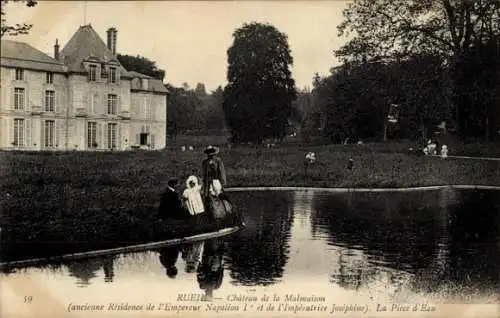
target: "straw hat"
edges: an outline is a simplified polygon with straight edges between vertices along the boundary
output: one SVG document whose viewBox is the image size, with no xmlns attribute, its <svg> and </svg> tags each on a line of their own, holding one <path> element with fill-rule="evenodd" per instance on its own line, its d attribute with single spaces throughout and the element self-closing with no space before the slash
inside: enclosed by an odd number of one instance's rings
<svg viewBox="0 0 500 318">
<path fill-rule="evenodd" d="M 209 145 L 209 146 L 205 148 L 203 152 L 207 155 L 214 155 L 219 153 L 219 148 L 214 146 Z"/>
</svg>

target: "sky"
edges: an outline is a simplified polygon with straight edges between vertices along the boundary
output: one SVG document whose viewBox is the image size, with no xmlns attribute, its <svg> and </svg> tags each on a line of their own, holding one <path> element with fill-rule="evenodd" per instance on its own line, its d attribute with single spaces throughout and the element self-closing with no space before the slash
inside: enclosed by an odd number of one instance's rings
<svg viewBox="0 0 500 318">
<path fill-rule="evenodd" d="M 110 27 L 117 27 L 117 52 L 121 54 L 140 55 L 156 61 L 158 67 L 166 70 L 165 82 L 179 87 L 186 81 L 190 87 L 195 87 L 198 82 L 204 83 L 209 91 L 226 84 L 227 59 L 227 50 L 231 45 L 233 32 L 245 23 L 256 22 L 268 22 L 287 35 L 294 63 L 291 69 L 298 88 L 311 87 L 314 73 L 325 75 L 329 73 L 329 69 L 339 63 L 332 52 L 346 42 L 347 37 L 338 37 L 336 27 L 342 20 L 342 10 L 346 5 L 345 1 L 338 0 L 320 1 L 310 0 L 303 1 L 119 1 L 39 1 L 36 7 L 30 9 L 24 5 L 10 2 L 6 8 L 8 22 L 13 23 L 27 22 L 34 25 L 29 35 L 25 35 L 5 38 L 29 43 L 41 51 L 53 56 L 53 46 L 57 38 L 62 48 L 81 25 L 90 24 L 106 42 L 106 30 Z"/>
</svg>

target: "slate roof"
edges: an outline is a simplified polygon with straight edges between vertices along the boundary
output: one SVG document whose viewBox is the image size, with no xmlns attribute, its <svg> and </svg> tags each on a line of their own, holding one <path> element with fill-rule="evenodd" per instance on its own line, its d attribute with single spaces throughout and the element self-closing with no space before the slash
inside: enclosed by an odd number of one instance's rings
<svg viewBox="0 0 500 318">
<path fill-rule="evenodd" d="M 134 71 L 128 71 L 128 75 L 132 78 L 131 83 L 131 90 L 150 91 L 150 92 L 163 93 L 167 93 L 168 91 L 167 89 L 161 80 L 155 79 L 151 77 L 141 73 Z M 141 79 L 148 79 L 148 89 L 144 89 L 142 86 Z"/>
<path fill-rule="evenodd" d="M 67 71 L 67 68 L 60 62 L 30 45 L 26 43 L 9 40 L 1 40 L 0 53 L 0 65 L 7 67 L 15 67 L 28 69 L 63 73 Z"/>
<path fill-rule="evenodd" d="M 134 71 L 128 71 L 120 64 L 118 60 L 90 24 L 80 27 L 69 41 L 60 52 L 60 62 L 26 43 L 7 40 L 1 40 L 1 56 L 0 63 L 2 66 L 22 68 L 63 73 L 68 72 L 86 72 L 82 61 L 91 60 L 107 63 L 114 61 L 118 64 L 122 75 L 123 76 L 131 79 L 131 90 L 146 91 L 158 93 L 168 93 L 167 89 L 164 85 L 162 81 Z M 141 83 L 142 78 L 148 79 L 148 89 L 143 89 Z"/>
<path fill-rule="evenodd" d="M 82 61 L 92 59 L 96 59 L 100 62 L 108 63 L 114 61 L 119 64 L 122 72 L 125 72 L 125 70 L 118 60 L 108 48 L 104 41 L 100 37 L 90 24 L 89 25 L 80 26 L 80 27 L 64 47 L 60 53 L 62 61 L 68 66 L 70 71 L 75 72 L 85 72 Z"/>
<path fill-rule="evenodd" d="M 133 78 L 140 78 L 153 79 L 153 78 L 147 75 L 134 71 L 128 71 L 128 75 Z"/>
</svg>

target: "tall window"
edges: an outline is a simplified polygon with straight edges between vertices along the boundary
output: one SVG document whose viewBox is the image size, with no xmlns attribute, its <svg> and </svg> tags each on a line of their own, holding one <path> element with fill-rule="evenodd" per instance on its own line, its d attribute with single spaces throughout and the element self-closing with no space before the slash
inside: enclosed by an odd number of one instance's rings
<svg viewBox="0 0 500 318">
<path fill-rule="evenodd" d="M 97 66 L 95 65 L 90 65 L 89 68 L 89 72 L 88 77 L 89 75 L 89 81 L 96 81 L 97 79 Z"/>
<path fill-rule="evenodd" d="M 23 88 L 15 88 L 14 91 L 14 109 L 18 110 L 22 110 L 24 109 L 25 99 L 25 89 Z"/>
<path fill-rule="evenodd" d="M 117 83 L 117 69 L 113 67 L 112 67 L 110 68 L 109 69 L 109 78 L 111 83 Z"/>
<path fill-rule="evenodd" d="M 93 114 L 97 112 L 99 97 L 98 93 L 94 92 L 92 93 L 91 93 L 89 97 L 88 112 L 89 114 Z"/>
<path fill-rule="evenodd" d="M 45 91 L 45 111 L 48 112 L 54 112 L 55 110 L 55 91 L 50 90 L 46 90 L 48 91 Z"/>
<path fill-rule="evenodd" d="M 14 119 L 14 128 L 13 145 L 17 147 L 22 146 L 24 146 L 25 140 L 24 131 L 25 133 L 25 123 L 24 119 Z"/>
<path fill-rule="evenodd" d="M 152 119 L 152 113 L 151 104 L 150 102 L 149 104 L 147 99 L 144 99 L 143 108 L 143 118 L 148 120 Z"/>
<path fill-rule="evenodd" d="M 116 115 L 117 113 L 117 95 L 113 94 L 108 94 L 108 114 Z"/>
<path fill-rule="evenodd" d="M 17 68 L 15 71 L 15 79 L 20 81 L 24 80 L 24 70 L 22 69 Z"/>
<path fill-rule="evenodd" d="M 88 123 L 87 132 L 87 145 L 88 149 L 93 149 L 97 148 L 98 144 L 97 143 L 97 123 L 95 122 L 90 122 Z"/>
<path fill-rule="evenodd" d="M 108 123 L 107 130 L 107 139 L 108 149 L 116 149 L 117 147 L 117 124 L 115 123 Z"/>
<path fill-rule="evenodd" d="M 50 72 L 47 72 L 46 75 L 46 83 L 49 84 L 53 84 L 54 74 Z"/>
<path fill-rule="evenodd" d="M 47 148 L 54 148 L 55 146 L 55 121 L 51 120 L 46 120 L 44 123 L 44 147 Z"/>
</svg>

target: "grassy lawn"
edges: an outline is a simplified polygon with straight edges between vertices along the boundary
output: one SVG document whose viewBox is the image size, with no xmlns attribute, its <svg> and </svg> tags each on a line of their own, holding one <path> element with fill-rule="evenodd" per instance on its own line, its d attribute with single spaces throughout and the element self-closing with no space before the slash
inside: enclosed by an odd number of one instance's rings
<svg viewBox="0 0 500 318">
<path fill-rule="evenodd" d="M 52 242 L 61 246 L 68 242 L 74 245 L 65 248 L 74 250 L 78 244 L 84 244 L 81 248 L 100 247 L 104 244 L 116 245 L 150 241 L 169 236 L 182 234 L 171 227 L 166 229 L 157 223 L 156 211 L 160 196 L 169 177 L 175 176 L 183 180 L 190 174 L 200 174 L 201 162 L 204 157 L 199 143 L 193 151 L 181 151 L 178 143 L 161 152 L 77 152 L 43 153 L 0 152 L 0 197 L 3 256 L 16 254 L 20 244 L 29 255 L 40 251 L 40 242 Z M 229 148 L 219 143 L 226 168 L 230 187 L 249 186 L 373 187 L 397 187 L 460 184 L 500 185 L 500 161 L 445 159 L 412 155 L 407 153 L 408 145 L 400 144 L 299 147 L 282 147 L 271 149 L 251 147 L 237 147 Z M 309 167 L 306 176 L 303 163 L 306 151 L 315 151 L 318 161 Z M 355 161 L 353 170 L 346 169 L 349 157 Z M 500 148 L 497 143 L 489 148 L 490 156 Z"/>
</svg>

